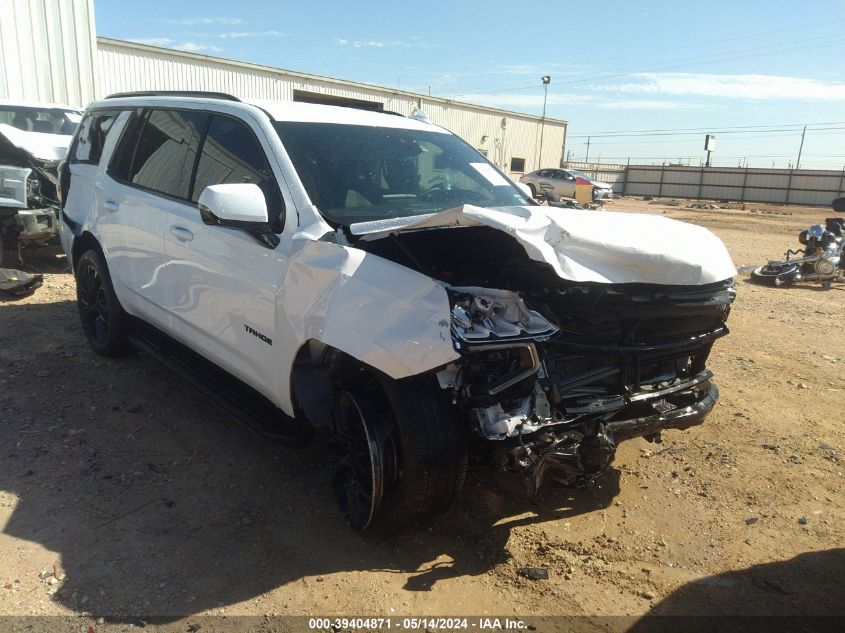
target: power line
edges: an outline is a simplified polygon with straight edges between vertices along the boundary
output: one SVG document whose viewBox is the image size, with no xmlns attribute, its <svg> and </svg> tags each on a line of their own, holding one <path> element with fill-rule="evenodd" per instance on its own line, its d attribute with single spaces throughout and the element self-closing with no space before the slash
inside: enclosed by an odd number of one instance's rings
<svg viewBox="0 0 845 633">
<path fill-rule="evenodd" d="M 603 80 L 624 77 L 638 73 L 670 70 L 705 64 L 736 60 L 751 57 L 761 57 L 792 52 L 798 52 L 845 44 L 845 38 L 833 41 L 809 46 L 801 46 L 764 52 L 749 52 L 743 55 L 735 55 L 738 51 L 709 55 L 704 57 L 715 57 L 722 54 L 723 59 L 710 59 L 702 61 L 692 61 L 685 63 L 659 67 L 633 68 L 607 72 L 616 74 L 607 74 L 597 77 L 592 77 L 558 82 L 558 85 L 563 84 L 567 85 L 598 80 Z M 744 49 L 750 51 L 756 49 Z M 688 58 L 692 60 L 697 58 Z"/>
<path fill-rule="evenodd" d="M 815 23 L 783 29 L 762 32 L 729 38 L 717 39 L 674 47 L 658 49 L 647 49 L 619 55 L 591 59 L 590 63 L 600 62 L 631 57 L 695 48 L 708 44 L 719 44 L 727 42 L 758 38 L 824 26 L 836 25 L 845 21 L 845 19 L 839 19 L 830 21 Z M 538 87 L 535 83 L 526 86 L 502 88 L 495 86 L 488 88 L 474 88 L 472 93 L 460 93 L 453 96 L 463 96 L 481 91 L 493 93 L 514 91 L 525 88 Z M 804 39 L 771 44 L 767 45 L 769 47 L 811 41 Z M 834 37 L 838 34 L 825 35 L 814 39 Z"/>
<path fill-rule="evenodd" d="M 749 129 L 740 129 L 734 130 L 727 128 L 701 128 L 701 130 L 696 132 L 672 132 L 668 131 L 643 133 L 641 132 L 621 132 L 612 134 L 608 133 L 602 134 L 590 134 L 586 133 L 578 134 L 570 134 L 569 138 L 581 138 L 585 137 L 602 138 L 631 138 L 661 136 L 697 136 L 703 131 L 721 135 L 726 134 L 753 133 L 758 134 L 781 133 L 788 131 L 800 132 L 803 125 L 799 125 L 795 130 L 776 129 L 778 128 L 753 130 Z M 830 126 L 826 127 L 818 127 L 812 128 L 808 127 L 808 131 L 824 131 L 845 130 L 844 126 Z M 726 140 L 733 137 L 727 136 Z"/>
<path fill-rule="evenodd" d="M 664 61 L 642 67 L 596 71 L 581 74 L 590 76 L 584 78 L 558 81 L 556 85 L 580 83 L 591 81 L 609 79 L 626 76 L 635 73 L 670 70 L 693 65 L 700 65 L 725 61 L 802 51 L 845 44 L 845 40 L 838 34 L 748 48 L 678 59 L 667 67 Z M 536 84 L 529 84 L 524 86 L 502 88 L 498 89 L 476 89 L 472 92 L 456 93 L 454 97 L 473 95 L 483 91 L 487 94 L 513 91 L 540 86 Z M 819 42 L 808 47 L 807 43 L 821 40 L 829 40 Z M 790 46 L 794 44 L 794 47 L 777 49 L 778 46 Z M 737 53 L 746 53 L 741 56 Z"/>
<path fill-rule="evenodd" d="M 619 55 L 593 59 L 592 62 L 597 62 L 655 53 L 668 52 L 690 48 L 696 48 L 708 44 L 716 44 L 747 39 L 752 39 L 782 33 L 789 32 L 822 26 L 827 26 L 844 22 L 844 19 L 830 21 L 777 30 L 735 37 L 704 41 L 670 48 L 646 50 Z"/>
<path fill-rule="evenodd" d="M 663 128 L 639 130 L 632 130 L 588 132 L 572 136 L 590 136 L 613 135 L 621 133 L 637 133 L 660 132 L 681 132 L 688 131 L 692 132 L 703 131 L 713 131 L 713 126 L 708 127 L 686 128 Z M 759 128 L 795 127 L 800 128 L 804 125 L 811 126 L 820 126 L 845 125 L 845 121 L 837 121 L 835 122 L 801 123 L 779 124 L 755 125 L 731 126 L 721 126 L 720 130 L 735 130 L 748 131 Z"/>
</svg>

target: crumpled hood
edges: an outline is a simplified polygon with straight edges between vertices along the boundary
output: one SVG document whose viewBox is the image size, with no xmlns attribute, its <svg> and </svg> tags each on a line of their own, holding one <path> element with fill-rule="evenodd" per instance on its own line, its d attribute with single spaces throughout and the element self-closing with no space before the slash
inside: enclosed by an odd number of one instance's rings
<svg viewBox="0 0 845 633">
<path fill-rule="evenodd" d="M 706 228 L 659 216 L 588 210 L 560 210 L 548 207 L 509 207 L 487 208 L 465 205 L 461 207 L 433 214 L 353 224 L 350 228 L 351 233 L 367 239 L 377 239 L 393 233 L 445 227 L 488 226 L 508 233 L 522 245 L 531 259 L 550 264 L 561 278 L 576 282 L 623 283 L 644 283 L 666 285 L 703 285 L 725 280 L 737 274 L 734 265 L 722 241 Z"/>
<path fill-rule="evenodd" d="M 72 139 L 72 135 L 61 135 L 48 133 L 25 131 L 6 124 L 0 124 L 0 133 L 8 139 L 10 143 L 41 161 L 57 161 L 65 158 Z"/>
</svg>

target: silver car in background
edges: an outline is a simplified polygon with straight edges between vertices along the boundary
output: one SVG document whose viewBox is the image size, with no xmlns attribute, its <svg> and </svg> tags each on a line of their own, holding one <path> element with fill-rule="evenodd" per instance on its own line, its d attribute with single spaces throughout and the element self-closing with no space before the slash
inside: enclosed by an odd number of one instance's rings
<svg viewBox="0 0 845 633">
<path fill-rule="evenodd" d="M 547 197 L 575 198 L 576 190 L 576 179 L 581 178 L 588 181 L 593 187 L 593 200 L 608 200 L 614 198 L 611 184 L 595 180 L 583 172 L 571 169 L 548 169 L 537 170 L 529 173 L 520 178 L 520 182 L 526 184 L 531 190 L 532 195 L 536 197 L 541 194 Z"/>
</svg>

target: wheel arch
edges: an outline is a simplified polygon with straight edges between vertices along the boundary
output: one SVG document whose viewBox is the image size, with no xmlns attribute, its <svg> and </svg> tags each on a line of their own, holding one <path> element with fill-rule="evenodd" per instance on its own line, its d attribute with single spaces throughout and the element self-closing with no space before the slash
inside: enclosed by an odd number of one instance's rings
<svg viewBox="0 0 845 633">
<path fill-rule="evenodd" d="M 374 377 L 390 378 L 385 373 L 340 349 L 312 338 L 305 341 L 299 348 L 294 356 L 290 374 L 290 396 L 292 407 L 296 415 L 303 415 L 315 426 L 326 426 L 331 424 L 331 414 L 336 388 L 339 386 L 346 390 L 356 390 L 361 384 Z"/>
<path fill-rule="evenodd" d="M 71 260 L 69 263 L 71 272 L 75 274 L 77 265 L 82 255 L 89 250 L 94 250 L 100 254 L 103 258 L 105 264 L 105 254 L 99 242 L 93 234 L 88 231 L 84 231 L 78 236 L 74 238 L 71 249 Z"/>
</svg>

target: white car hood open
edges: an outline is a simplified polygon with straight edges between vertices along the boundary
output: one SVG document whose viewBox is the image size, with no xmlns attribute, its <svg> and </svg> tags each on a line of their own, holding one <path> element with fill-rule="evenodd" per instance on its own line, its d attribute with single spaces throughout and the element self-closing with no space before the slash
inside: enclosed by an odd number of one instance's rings
<svg viewBox="0 0 845 633">
<path fill-rule="evenodd" d="M 10 143 L 28 153 L 38 160 L 51 162 L 64 159 L 73 136 L 38 132 L 25 131 L 6 124 L 0 124 L 0 133 L 8 139 Z"/>
<path fill-rule="evenodd" d="M 735 276 L 736 270 L 722 241 L 706 228 L 654 215 L 582 210 L 559 210 L 546 207 L 509 207 L 487 208 L 465 205 L 458 208 L 424 216 L 407 217 L 353 224 L 350 228 L 351 233 L 369 239 L 377 239 L 393 233 L 443 227 L 488 226 L 508 233 L 522 245 L 531 259 L 550 264 L 561 278 L 575 282 L 622 283 L 644 283 L 664 285 L 702 285 L 722 281 Z"/>
</svg>

